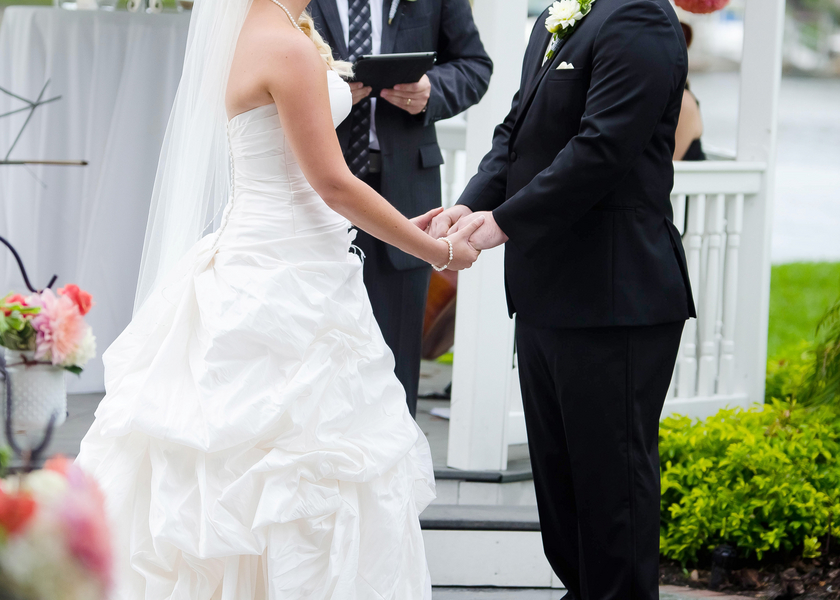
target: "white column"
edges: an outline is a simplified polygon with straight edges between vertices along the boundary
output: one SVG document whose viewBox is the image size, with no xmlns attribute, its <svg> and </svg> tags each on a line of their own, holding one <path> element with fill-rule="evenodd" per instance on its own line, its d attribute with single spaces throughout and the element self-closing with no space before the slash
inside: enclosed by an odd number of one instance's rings
<svg viewBox="0 0 840 600">
<path fill-rule="evenodd" d="M 781 77 L 781 63 L 785 0 L 747 0 L 745 11 L 745 27 L 741 79 L 737 158 L 741 161 L 758 161 L 766 163 L 761 192 L 744 204 L 743 227 L 740 248 L 740 261 L 751 268 L 742 270 L 739 277 L 738 306 L 743 307 L 737 318 L 735 336 L 736 348 L 751 347 L 751 352 L 737 352 L 735 372 L 745 374 L 733 383 L 735 390 L 747 392 L 751 401 L 760 403 L 764 397 L 769 307 L 770 266 L 775 176 L 775 153 L 777 108 Z"/>
<path fill-rule="evenodd" d="M 507 447 L 505 441 L 505 431 L 508 415 L 508 390 L 512 374 L 513 324 L 507 315 L 503 281 L 503 248 L 484 252 L 475 266 L 459 275 L 450 427 L 447 464 L 453 468 L 476 470 L 506 469 L 507 463 Z M 518 87 L 525 44 L 526 0 L 475 0 L 473 10 L 483 43 L 494 63 L 494 72 L 488 92 L 480 104 L 470 109 L 467 115 L 466 172 L 468 178 L 474 174 L 481 159 L 491 147 L 493 129 L 508 113 L 511 100 Z"/>
</svg>

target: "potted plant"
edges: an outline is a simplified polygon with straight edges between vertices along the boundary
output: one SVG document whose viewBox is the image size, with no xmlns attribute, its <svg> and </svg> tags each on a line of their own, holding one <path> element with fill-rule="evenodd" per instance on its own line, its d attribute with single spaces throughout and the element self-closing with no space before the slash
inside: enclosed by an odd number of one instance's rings
<svg viewBox="0 0 840 600">
<path fill-rule="evenodd" d="M 48 289 L 28 295 L 10 294 L 0 300 L 0 345 L 4 353 L 6 375 L 8 379 L 6 387 L 11 393 L 12 431 L 21 435 L 44 431 L 52 421 L 53 427 L 62 424 L 66 416 L 66 390 L 64 372 L 81 373 L 84 366 L 96 353 L 95 337 L 84 319 L 93 304 L 91 295 L 71 283 L 55 291 Z"/>
</svg>

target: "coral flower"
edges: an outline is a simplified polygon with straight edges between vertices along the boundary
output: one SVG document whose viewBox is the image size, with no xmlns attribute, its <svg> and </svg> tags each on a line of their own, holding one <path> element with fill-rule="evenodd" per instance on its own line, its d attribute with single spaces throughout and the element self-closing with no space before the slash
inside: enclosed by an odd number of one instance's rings
<svg viewBox="0 0 840 600">
<path fill-rule="evenodd" d="M 13 535 L 17 533 L 23 529 L 35 513 L 36 503 L 28 493 L 8 494 L 0 488 L 0 525 L 8 534 Z"/>
<path fill-rule="evenodd" d="M 722 9 L 728 5 L 730 0 L 675 0 L 675 4 L 686 11 L 698 14 L 708 14 Z"/>
<path fill-rule="evenodd" d="M 86 331 L 85 324 L 77 306 L 70 297 L 57 295 L 48 289 L 42 293 L 40 298 L 41 310 L 33 319 L 32 324 L 37 332 L 36 341 L 36 359 L 48 359 L 55 365 L 60 365 L 74 352 L 80 343 Z"/>
<path fill-rule="evenodd" d="M 73 300 L 82 316 L 86 315 L 92 307 L 93 305 L 92 295 L 89 293 L 80 289 L 76 284 L 69 284 L 58 290 L 58 294 L 68 297 Z"/>
<path fill-rule="evenodd" d="M 12 294 L 2 299 L 2 303 L 6 305 L 13 305 L 28 306 L 27 302 L 25 297 L 19 294 Z M 10 316 L 12 311 L 8 308 L 4 308 L 3 312 L 6 316 Z"/>
</svg>

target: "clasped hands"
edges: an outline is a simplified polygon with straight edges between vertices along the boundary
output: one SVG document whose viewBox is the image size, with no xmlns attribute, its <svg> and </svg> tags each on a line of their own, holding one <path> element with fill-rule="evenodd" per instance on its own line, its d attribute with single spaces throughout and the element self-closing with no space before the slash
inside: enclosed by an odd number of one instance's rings
<svg viewBox="0 0 840 600">
<path fill-rule="evenodd" d="M 508 237 L 499 227 L 490 211 L 475 212 L 462 204 L 445 210 L 440 207 L 413 219 L 413 223 L 435 239 L 449 237 L 454 247 L 454 259 L 449 268 L 453 270 L 460 270 L 471 266 L 482 250 L 496 247 L 508 241 Z"/>
</svg>

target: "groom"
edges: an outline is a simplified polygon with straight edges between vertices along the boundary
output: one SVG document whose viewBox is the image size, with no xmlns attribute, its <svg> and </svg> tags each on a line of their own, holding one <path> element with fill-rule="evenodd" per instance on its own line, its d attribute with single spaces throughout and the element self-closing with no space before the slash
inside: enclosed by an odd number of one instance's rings
<svg viewBox="0 0 840 600">
<path fill-rule="evenodd" d="M 680 236 L 672 221 L 673 149 L 687 70 L 686 46 L 679 22 L 668 0 L 561 0 L 538 19 L 525 56 L 521 85 L 508 116 L 495 132 L 492 147 L 456 205 L 436 218 L 429 231 L 441 236 L 483 214 L 486 222 L 470 239 L 478 249 L 505 244 L 505 281 L 510 314 L 516 314 L 520 376 L 545 554 L 575 600 L 653 600 L 658 598 L 659 502 L 658 421 L 675 364 L 684 321 L 695 314 Z"/>
</svg>

